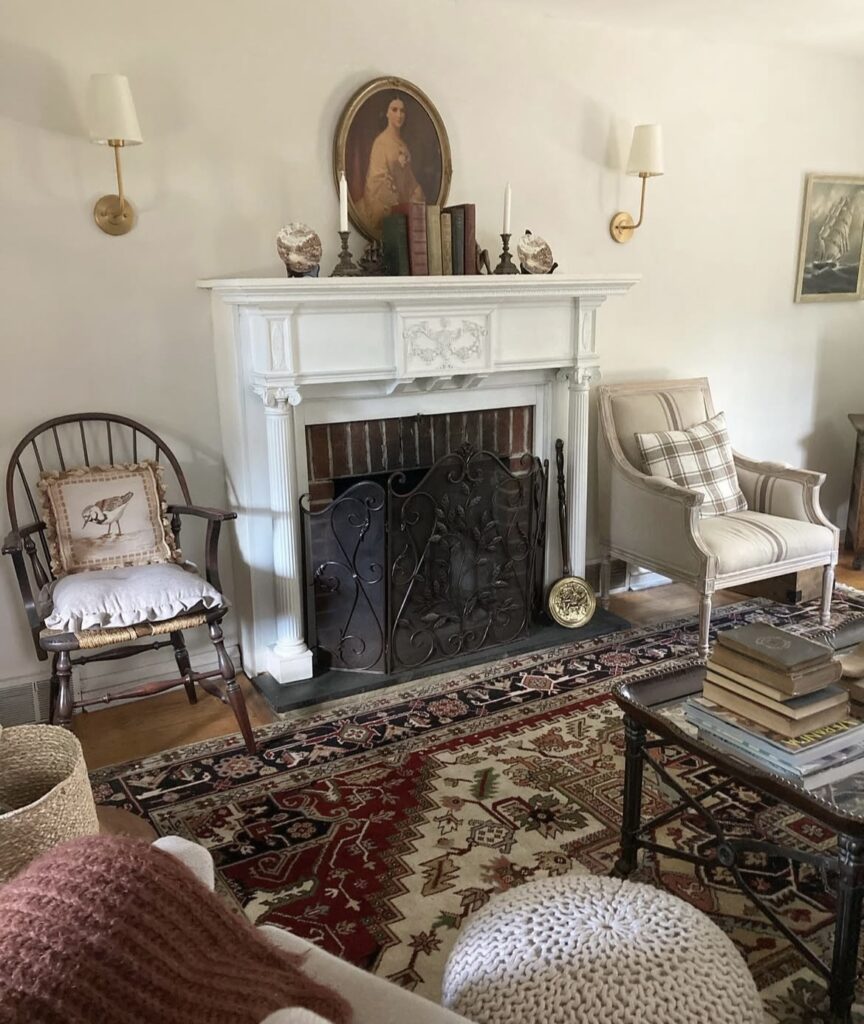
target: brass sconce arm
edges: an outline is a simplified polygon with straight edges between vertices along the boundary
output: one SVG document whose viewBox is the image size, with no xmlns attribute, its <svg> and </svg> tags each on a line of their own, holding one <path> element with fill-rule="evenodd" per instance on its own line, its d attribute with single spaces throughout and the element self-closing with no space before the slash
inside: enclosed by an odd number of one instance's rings
<svg viewBox="0 0 864 1024">
<path fill-rule="evenodd" d="M 118 195 L 103 195 L 97 202 L 94 208 L 94 218 L 98 226 L 107 233 L 113 235 L 121 235 L 130 231 L 135 224 L 135 210 L 125 197 L 124 192 L 122 170 L 120 156 L 120 150 L 125 144 L 124 139 L 111 139 L 107 142 L 112 148 L 114 153 Z"/>
<path fill-rule="evenodd" d="M 610 223 L 610 234 L 615 241 L 623 244 L 630 240 L 634 231 L 643 224 L 644 214 L 646 184 L 649 174 L 645 172 L 640 172 L 641 184 L 641 192 L 639 216 L 638 220 L 634 223 L 631 215 L 624 211 L 616 213 Z"/>
</svg>

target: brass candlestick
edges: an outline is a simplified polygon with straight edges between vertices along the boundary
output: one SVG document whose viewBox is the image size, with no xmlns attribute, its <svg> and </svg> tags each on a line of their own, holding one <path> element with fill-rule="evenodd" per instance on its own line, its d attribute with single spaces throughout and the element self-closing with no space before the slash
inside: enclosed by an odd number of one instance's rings
<svg viewBox="0 0 864 1024">
<path fill-rule="evenodd" d="M 499 262 L 493 272 L 495 275 L 506 274 L 517 274 L 520 272 L 513 262 L 511 254 L 509 250 L 509 241 L 511 237 L 511 233 L 502 233 L 501 236 L 503 248 L 499 258 Z"/>
<path fill-rule="evenodd" d="M 341 241 L 341 251 L 338 262 L 330 276 L 361 276 L 362 272 L 356 264 L 348 247 L 349 231 L 340 231 L 339 234 Z"/>
</svg>

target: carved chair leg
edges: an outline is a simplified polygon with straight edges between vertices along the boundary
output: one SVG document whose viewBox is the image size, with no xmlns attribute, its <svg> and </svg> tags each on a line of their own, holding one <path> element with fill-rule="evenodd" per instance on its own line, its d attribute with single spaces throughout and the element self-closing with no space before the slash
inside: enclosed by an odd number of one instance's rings
<svg viewBox="0 0 864 1024">
<path fill-rule="evenodd" d="M 53 724 L 57 702 L 59 685 L 59 680 L 57 674 L 57 664 L 59 655 L 55 653 L 52 659 L 52 671 L 49 688 L 48 724 Z"/>
<path fill-rule="evenodd" d="M 220 622 L 211 622 L 209 626 L 209 633 L 217 653 L 219 669 L 226 686 L 226 695 L 234 713 L 248 752 L 252 754 L 257 753 L 257 746 L 249 719 L 244 697 L 237 681 L 234 666 L 224 647 L 224 638 Z"/>
<path fill-rule="evenodd" d="M 826 565 L 823 570 L 821 601 L 820 616 L 820 622 L 822 626 L 828 626 L 830 622 L 831 606 L 834 586 L 835 570 L 833 565 Z"/>
<path fill-rule="evenodd" d="M 197 695 L 195 685 L 191 678 L 191 664 L 182 631 L 171 631 L 170 637 L 174 650 L 174 654 L 178 669 L 184 680 L 184 685 L 189 703 L 193 704 L 197 703 Z"/>
<path fill-rule="evenodd" d="M 71 659 L 68 651 L 60 651 L 57 656 L 56 669 L 56 674 L 58 682 L 58 695 L 56 708 L 57 724 L 67 729 L 71 728 L 73 707 L 71 675 Z"/>
<path fill-rule="evenodd" d="M 611 581 L 611 557 L 608 552 L 604 552 L 602 556 L 600 568 L 600 598 L 601 608 L 608 609 Z"/>
<path fill-rule="evenodd" d="M 700 596 L 699 611 L 699 627 L 698 654 L 701 660 L 707 660 L 709 653 L 709 634 L 711 617 L 712 601 L 712 594 L 708 593 L 704 593 Z"/>
</svg>

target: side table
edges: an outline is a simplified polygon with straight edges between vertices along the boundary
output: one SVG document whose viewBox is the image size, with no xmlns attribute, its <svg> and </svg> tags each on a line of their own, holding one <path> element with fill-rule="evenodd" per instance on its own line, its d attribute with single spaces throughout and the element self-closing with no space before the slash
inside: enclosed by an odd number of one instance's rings
<svg viewBox="0 0 864 1024">
<path fill-rule="evenodd" d="M 853 569 L 860 570 L 864 564 L 864 414 L 855 414 L 849 413 L 848 418 L 857 433 L 847 524 L 844 545 L 846 549 L 854 551 Z"/>
</svg>

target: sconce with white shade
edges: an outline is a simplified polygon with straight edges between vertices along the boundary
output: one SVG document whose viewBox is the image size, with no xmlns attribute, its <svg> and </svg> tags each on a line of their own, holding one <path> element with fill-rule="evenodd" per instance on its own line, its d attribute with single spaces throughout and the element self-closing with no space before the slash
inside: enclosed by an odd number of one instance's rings
<svg viewBox="0 0 864 1024">
<path fill-rule="evenodd" d="M 124 195 L 120 156 L 120 149 L 129 145 L 138 145 L 143 141 L 127 76 L 116 74 L 95 74 L 90 77 L 88 104 L 88 117 L 91 141 L 98 144 L 111 146 L 114 151 L 118 194 L 101 196 L 94 208 L 94 218 L 101 230 L 112 235 L 122 235 L 131 230 L 135 222 L 135 210 Z"/>
<path fill-rule="evenodd" d="M 635 126 L 626 172 L 629 175 L 639 176 L 642 180 L 639 220 L 634 223 L 630 214 L 626 212 L 618 212 L 612 219 L 610 225 L 610 234 L 615 241 L 623 244 L 631 239 L 634 231 L 643 224 L 646 182 L 649 177 L 662 175 L 664 171 L 661 125 L 655 124 L 647 124 Z"/>
</svg>

